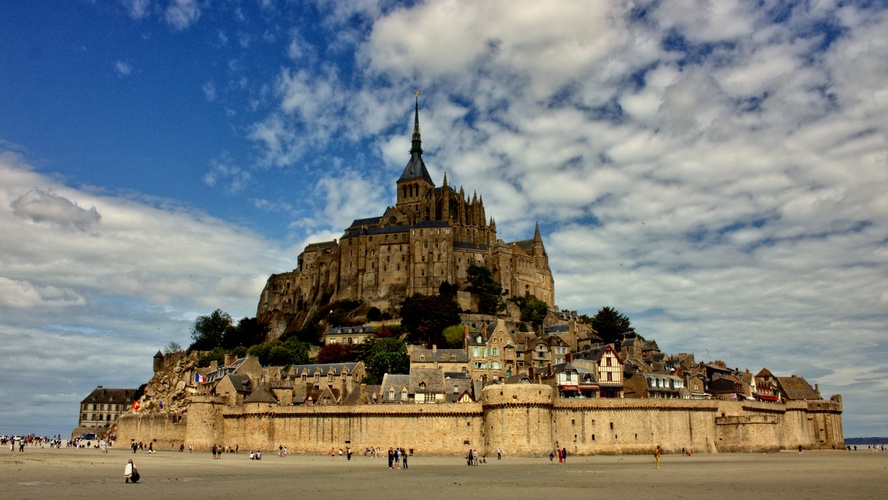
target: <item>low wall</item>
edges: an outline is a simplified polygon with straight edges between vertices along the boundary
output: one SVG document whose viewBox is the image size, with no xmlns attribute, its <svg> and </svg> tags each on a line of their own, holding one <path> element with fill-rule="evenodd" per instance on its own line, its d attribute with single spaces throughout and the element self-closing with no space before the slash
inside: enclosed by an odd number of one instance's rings
<svg viewBox="0 0 888 500">
<path fill-rule="evenodd" d="M 359 453 L 368 448 L 402 447 L 426 455 L 463 455 L 471 448 L 492 456 L 498 448 L 514 456 L 546 456 L 553 447 L 566 448 L 573 455 L 650 453 L 659 444 L 666 453 L 687 450 L 697 453 L 774 451 L 783 449 L 842 448 L 844 439 L 841 424 L 841 405 L 830 401 L 796 402 L 785 404 L 727 401 L 632 399 L 554 399 L 551 387 L 544 385 L 494 385 L 484 389 L 482 403 L 424 404 L 391 404 L 344 406 L 285 406 L 255 403 L 228 407 L 222 398 L 196 395 L 189 406 L 187 423 L 162 422 L 165 418 L 131 415 L 120 417 L 118 442 L 155 440 L 176 447 L 183 442 L 205 450 L 216 444 L 244 449 L 273 450 L 282 445 L 296 453 L 324 453 L 349 446 Z"/>
</svg>

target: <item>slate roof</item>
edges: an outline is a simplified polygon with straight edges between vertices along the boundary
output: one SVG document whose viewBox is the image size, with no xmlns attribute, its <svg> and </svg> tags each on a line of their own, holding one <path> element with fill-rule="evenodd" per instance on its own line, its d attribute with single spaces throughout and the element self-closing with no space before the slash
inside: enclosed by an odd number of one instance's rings
<svg viewBox="0 0 888 500">
<path fill-rule="evenodd" d="M 379 402 L 396 402 L 400 401 L 401 393 L 402 389 L 407 388 L 409 393 L 410 376 L 407 374 L 390 374 L 386 373 L 383 377 L 382 383 L 379 390 Z M 395 390 L 394 400 L 388 399 L 388 392 L 390 388 Z"/>
<path fill-rule="evenodd" d="M 467 393 L 471 396 L 473 401 L 476 400 L 472 394 L 473 382 L 470 378 L 462 378 L 452 379 L 445 379 L 446 389 L 445 397 L 448 402 L 456 402 L 463 397 L 463 395 Z"/>
<path fill-rule="evenodd" d="M 787 400 L 818 400 L 823 399 L 804 378 L 793 375 L 789 377 L 776 377 L 777 384 L 783 394 Z"/>
<path fill-rule="evenodd" d="M 382 220 L 382 216 L 375 216 L 377 217 L 372 217 L 354 220 L 348 227 L 347 229 L 354 228 L 359 228 L 365 226 L 375 226 Z"/>
<path fill-rule="evenodd" d="M 464 363 L 468 362 L 468 355 L 464 349 L 439 349 L 435 350 L 429 349 L 414 349 L 410 355 L 410 363 L 427 363 L 431 362 L 452 363 Z"/>
<path fill-rule="evenodd" d="M 335 373 L 340 374 L 344 368 L 347 373 L 352 373 L 360 362 L 347 362 L 345 363 L 308 364 L 304 365 L 293 365 L 290 370 L 297 376 L 301 376 L 304 370 L 307 375 L 314 375 L 315 373 L 328 374 L 331 370 Z"/>
<path fill-rule="evenodd" d="M 277 401 L 273 394 L 269 391 L 263 386 L 259 386 L 247 396 L 244 399 L 244 403 L 277 403 Z"/>
<path fill-rule="evenodd" d="M 326 332 L 328 334 L 339 334 L 346 333 L 344 334 L 355 333 L 375 333 L 372 327 L 368 326 L 345 326 L 341 327 L 333 327 L 329 328 Z"/>
<path fill-rule="evenodd" d="M 397 182 L 409 181 L 414 180 L 421 179 L 425 180 L 431 184 L 434 184 L 420 154 L 414 153 L 409 160 Z"/>
<path fill-rule="evenodd" d="M 507 377 L 504 379 L 504 383 L 511 384 L 528 384 L 532 383 L 529 377 L 526 373 L 521 373 L 523 374 L 518 374 Z"/>
<path fill-rule="evenodd" d="M 445 394 L 445 385 L 443 371 L 439 369 L 419 368 L 413 368 L 410 370 L 408 391 L 412 394 Z M 425 387 L 421 387 L 423 383 Z"/>
<path fill-rule="evenodd" d="M 127 404 L 131 403 L 135 400 L 138 389 L 105 388 L 99 386 L 80 402 L 83 404 L 104 403 L 113 404 Z"/>
<path fill-rule="evenodd" d="M 228 376 L 236 392 L 246 394 L 250 392 L 251 380 L 248 376 L 244 375 L 234 374 L 229 374 Z"/>
<path fill-rule="evenodd" d="M 399 226 L 374 227 L 354 229 L 345 233 L 341 238 L 342 239 L 354 238 L 363 234 L 373 235 L 382 234 L 405 233 L 410 230 L 410 226 L 401 225 Z"/>
</svg>

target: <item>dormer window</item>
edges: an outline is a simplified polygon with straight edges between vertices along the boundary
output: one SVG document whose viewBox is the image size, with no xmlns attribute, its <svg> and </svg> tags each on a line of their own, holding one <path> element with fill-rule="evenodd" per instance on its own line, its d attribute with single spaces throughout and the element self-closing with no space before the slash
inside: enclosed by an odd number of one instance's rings
<svg viewBox="0 0 888 500">
<path fill-rule="evenodd" d="M 419 388 L 421 389 L 425 389 L 426 387 L 426 385 L 424 381 L 419 383 Z"/>
</svg>

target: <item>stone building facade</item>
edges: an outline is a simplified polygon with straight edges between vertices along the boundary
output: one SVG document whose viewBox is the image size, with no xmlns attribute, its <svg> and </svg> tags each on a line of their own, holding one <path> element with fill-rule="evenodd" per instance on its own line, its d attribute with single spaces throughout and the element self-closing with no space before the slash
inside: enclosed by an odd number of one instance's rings
<svg viewBox="0 0 888 500">
<path fill-rule="evenodd" d="M 380 215 L 353 221 L 339 240 L 309 244 L 298 257 L 296 270 L 270 276 L 260 298 L 257 316 L 267 318 L 277 313 L 296 315 L 316 305 L 338 300 L 361 300 L 384 311 L 393 310 L 406 298 L 414 294 L 437 295 L 442 283 L 458 284 L 465 290 L 468 269 L 473 264 L 489 268 L 493 276 L 502 286 L 507 297 L 533 295 L 554 307 L 554 282 L 538 225 L 531 239 L 509 242 L 497 239 L 495 221 L 487 217 L 482 198 L 474 192 L 470 198 L 464 189 L 451 187 L 445 174 L 442 186 L 435 186 L 423 161 L 417 101 L 410 159 L 396 184 L 397 201 Z M 471 297 L 462 292 L 457 296 L 462 308 L 469 309 L 472 304 Z"/>
<path fill-rule="evenodd" d="M 138 394 L 138 389 L 106 388 L 99 386 L 80 402 L 80 416 L 77 428 L 86 429 L 107 428 L 117 421 L 119 416 L 129 411 Z"/>
</svg>

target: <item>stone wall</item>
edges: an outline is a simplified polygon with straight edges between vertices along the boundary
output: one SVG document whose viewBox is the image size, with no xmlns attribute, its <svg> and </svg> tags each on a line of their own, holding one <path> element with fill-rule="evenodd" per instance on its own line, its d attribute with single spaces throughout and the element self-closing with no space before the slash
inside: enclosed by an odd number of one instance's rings
<svg viewBox="0 0 888 500">
<path fill-rule="evenodd" d="M 122 416 L 118 434 L 120 442 L 157 440 L 176 444 L 178 439 L 205 450 L 215 443 L 245 449 L 273 450 L 281 444 L 298 453 L 324 453 L 349 446 L 361 453 L 366 448 L 400 446 L 421 454 L 462 455 L 471 447 L 492 456 L 499 447 L 512 456 L 546 456 L 555 446 L 567 448 L 572 455 L 651 453 L 658 444 L 668 453 L 688 449 L 694 452 L 772 451 L 798 448 L 843 448 L 840 401 L 793 402 L 785 404 L 727 401 L 624 399 L 565 400 L 554 398 L 552 387 L 544 385 L 491 385 L 483 390 L 483 403 L 328 406 L 285 406 L 263 403 L 228 406 L 219 397 L 193 396 L 187 418 L 187 433 L 182 434 L 182 425 L 164 425 L 152 419 L 150 425 L 136 415 Z"/>
<path fill-rule="evenodd" d="M 144 443 L 146 447 L 153 442 L 155 449 L 160 450 L 178 449 L 182 443 L 191 442 L 187 431 L 186 418 L 179 415 L 167 413 L 155 413 L 151 414 L 129 414 L 120 418 L 117 423 L 117 434 L 116 447 L 128 447 L 133 441 Z"/>
</svg>

